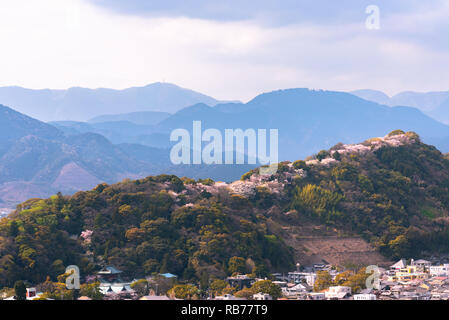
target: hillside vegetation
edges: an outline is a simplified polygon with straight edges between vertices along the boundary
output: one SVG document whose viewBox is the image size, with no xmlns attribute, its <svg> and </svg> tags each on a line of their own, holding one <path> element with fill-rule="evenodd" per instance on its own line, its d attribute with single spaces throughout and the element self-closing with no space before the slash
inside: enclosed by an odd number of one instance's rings
<svg viewBox="0 0 449 320">
<path fill-rule="evenodd" d="M 205 274 L 223 277 L 234 272 L 255 273 L 265 276 L 269 269 L 288 268 L 293 264 L 290 251 L 276 236 L 268 232 L 266 225 L 255 216 L 250 204 L 245 198 L 232 196 L 224 189 L 212 194 L 205 190 L 205 185 L 191 181 L 187 184 L 175 176 L 159 176 L 133 181 L 128 181 L 111 186 L 100 185 L 91 191 L 78 193 L 67 199 L 58 194 L 46 200 L 32 199 L 19 206 L 17 212 L 9 219 L 3 219 L 0 224 L 0 285 L 11 285 L 19 278 L 37 282 L 42 281 L 49 275 L 53 278 L 65 271 L 63 267 L 73 263 L 79 265 L 83 274 L 90 274 L 101 264 L 113 264 L 119 266 L 128 275 L 136 276 L 158 272 L 172 272 L 186 279 L 200 278 Z"/>
<path fill-rule="evenodd" d="M 240 181 L 229 184 L 207 180 L 195 180 L 168 175 L 153 177 L 111 185 L 101 184 L 91 191 L 79 192 L 69 198 L 59 194 L 44 200 L 32 199 L 18 206 L 17 212 L 0 222 L 0 285 L 10 285 L 20 278 L 35 282 L 44 281 L 47 275 L 55 278 L 69 264 L 79 264 L 82 274 L 91 274 L 102 265 L 113 264 L 131 276 L 139 276 L 156 272 L 169 272 L 177 274 L 184 279 L 218 278 L 235 273 L 254 273 L 262 277 L 272 271 L 286 271 L 294 267 L 296 248 L 287 247 L 282 225 L 299 226 L 306 219 L 329 229 L 342 230 L 346 235 L 362 237 L 388 258 L 410 257 L 449 252 L 448 210 L 449 206 L 449 160 L 434 147 L 422 143 L 416 133 L 396 131 L 383 138 L 370 139 L 360 144 L 350 145 L 339 144 L 303 161 L 280 163 L 278 171 L 274 176 L 260 176 L 257 168 L 245 174 Z"/>
</svg>

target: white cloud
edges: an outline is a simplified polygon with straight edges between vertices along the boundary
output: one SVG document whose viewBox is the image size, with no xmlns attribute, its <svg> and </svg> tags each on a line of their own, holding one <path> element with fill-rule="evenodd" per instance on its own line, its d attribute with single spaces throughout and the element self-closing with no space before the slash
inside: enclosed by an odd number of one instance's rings
<svg viewBox="0 0 449 320">
<path fill-rule="evenodd" d="M 397 16 L 384 22 L 380 31 L 365 30 L 364 24 L 324 25 L 301 24 L 280 26 L 264 26 L 251 21 L 218 22 L 186 18 L 150 18 L 120 15 L 92 6 L 81 0 L 1 0 L 0 5 L 0 41 L 2 45 L 0 60 L 0 85 L 18 85 L 34 88 L 64 88 L 73 86 L 124 88 L 163 80 L 206 93 L 221 99 L 249 99 L 263 91 L 289 87 L 307 87 L 344 90 L 363 88 L 379 89 L 391 93 L 403 90 L 449 90 L 448 63 L 449 53 L 443 50 L 438 51 L 412 39 L 399 37 L 401 21 L 409 23 L 409 16 Z M 429 13 L 424 20 L 430 31 L 432 21 L 439 23 L 445 16 Z"/>
</svg>

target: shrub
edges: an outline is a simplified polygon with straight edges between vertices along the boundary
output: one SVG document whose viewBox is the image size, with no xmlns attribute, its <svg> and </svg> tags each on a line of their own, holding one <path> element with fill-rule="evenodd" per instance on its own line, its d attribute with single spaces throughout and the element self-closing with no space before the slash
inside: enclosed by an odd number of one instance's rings
<svg viewBox="0 0 449 320">
<path fill-rule="evenodd" d="M 324 159 L 329 157 L 330 156 L 329 152 L 325 150 L 321 150 L 316 156 L 316 159 L 320 161 Z"/>
<path fill-rule="evenodd" d="M 306 162 L 302 160 L 298 160 L 293 163 L 293 167 L 296 169 L 306 169 L 307 167 Z"/>
</svg>

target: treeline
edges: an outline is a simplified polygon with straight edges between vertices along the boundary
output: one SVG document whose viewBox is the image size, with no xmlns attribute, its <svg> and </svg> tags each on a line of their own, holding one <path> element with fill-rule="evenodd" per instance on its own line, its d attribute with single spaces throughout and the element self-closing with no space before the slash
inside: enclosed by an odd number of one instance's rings
<svg viewBox="0 0 449 320">
<path fill-rule="evenodd" d="M 67 265 L 75 264 L 80 267 L 82 276 L 93 274 L 103 265 L 114 265 L 124 271 L 127 276 L 134 277 L 167 272 L 173 273 L 185 280 L 193 280 L 221 278 L 236 272 L 266 276 L 270 270 L 290 268 L 293 264 L 291 250 L 276 236 L 269 232 L 263 219 L 257 217 L 252 203 L 244 198 L 230 195 L 226 193 L 215 195 L 195 187 L 199 183 L 190 179 L 180 179 L 175 176 L 164 175 L 135 181 L 126 181 L 113 185 L 102 184 L 90 191 L 77 193 L 69 198 L 59 194 L 45 200 L 33 199 L 23 203 L 11 217 L 0 221 L 0 286 L 12 286 L 16 280 L 27 280 L 33 283 L 44 282 L 48 277 L 55 281 Z M 202 182 L 201 186 L 214 184 L 208 180 Z"/>
</svg>

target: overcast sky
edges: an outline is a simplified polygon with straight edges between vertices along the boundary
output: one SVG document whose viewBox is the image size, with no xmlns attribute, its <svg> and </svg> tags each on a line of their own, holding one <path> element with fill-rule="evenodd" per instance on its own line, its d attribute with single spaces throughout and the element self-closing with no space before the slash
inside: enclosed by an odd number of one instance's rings
<svg viewBox="0 0 449 320">
<path fill-rule="evenodd" d="M 168 0 L 162 1 L 122 0 L 0 0 L 0 86 L 15 85 L 31 88 L 67 88 L 73 86 L 123 88 L 164 81 L 202 92 L 218 99 L 248 100 L 260 93 L 281 88 L 304 87 L 346 91 L 365 88 L 379 89 L 391 95 L 404 90 L 425 91 L 449 90 L 449 1 L 437 0 L 416 1 L 406 0 L 363 1 L 359 0 L 324 1 L 262 0 L 253 1 L 235 0 Z M 374 3 L 380 7 L 380 30 L 370 30 L 365 27 L 366 7 Z"/>
</svg>

